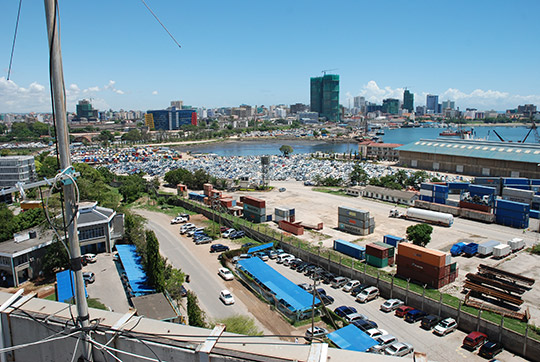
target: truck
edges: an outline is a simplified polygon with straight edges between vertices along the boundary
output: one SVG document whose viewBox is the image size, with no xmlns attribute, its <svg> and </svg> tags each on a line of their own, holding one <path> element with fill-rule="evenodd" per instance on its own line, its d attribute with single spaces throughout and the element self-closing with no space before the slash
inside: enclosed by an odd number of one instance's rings
<svg viewBox="0 0 540 362">
<path fill-rule="evenodd" d="M 478 254 L 481 256 L 487 256 L 492 254 L 493 252 L 493 248 L 496 246 L 500 244 L 500 242 L 492 240 L 481 243 L 481 244 L 478 245 Z"/>
<path fill-rule="evenodd" d="M 450 227 L 453 223 L 453 215 L 446 213 L 437 212 L 433 211 L 415 208 L 408 208 L 405 213 L 403 213 L 396 209 L 390 210 L 390 217 L 402 218 L 410 220 L 414 220 L 440 225 L 446 226 Z"/>
<path fill-rule="evenodd" d="M 478 244 L 476 243 L 469 243 L 463 248 L 463 252 L 465 256 L 474 256 L 478 251 Z"/>
<path fill-rule="evenodd" d="M 467 244 L 463 242 L 458 242 L 451 247 L 450 251 L 452 256 L 458 256 L 462 254 L 464 248 Z"/>
</svg>

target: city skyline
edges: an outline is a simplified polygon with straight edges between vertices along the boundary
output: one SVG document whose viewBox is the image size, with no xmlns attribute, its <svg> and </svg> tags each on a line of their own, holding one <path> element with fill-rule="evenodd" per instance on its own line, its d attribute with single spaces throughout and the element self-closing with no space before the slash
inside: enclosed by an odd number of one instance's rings
<svg viewBox="0 0 540 362">
<path fill-rule="evenodd" d="M 359 95 L 380 105 L 385 98 L 402 99 L 405 87 L 414 94 L 415 105 L 425 105 L 426 94 L 439 95 L 439 101 L 454 100 L 456 107 L 503 110 L 523 104 L 540 104 L 540 73 L 534 61 L 538 52 L 532 45 L 540 29 L 532 14 L 540 8 L 536 1 L 522 1 L 517 5 L 501 1 L 490 2 L 490 6 L 462 1 L 438 4 L 428 1 L 418 1 L 412 4 L 386 1 L 381 5 L 346 1 L 333 11 L 322 1 L 274 2 L 269 5 L 238 2 L 234 5 L 217 2 L 179 4 L 174 2 L 148 3 L 183 47 L 179 49 L 141 3 L 123 4 L 96 1 L 83 7 L 77 3 L 60 3 L 63 60 L 69 111 L 74 111 L 78 99 L 91 99 L 97 109 L 163 109 L 174 99 L 182 99 L 186 105 L 211 108 L 228 106 L 309 103 L 309 79 L 322 75 L 323 70 L 333 68 L 340 77 L 340 103 L 345 106 Z M 0 3 L 0 47 L 5 55 L 0 64 L 0 112 L 50 112 L 48 82 L 47 45 L 43 7 L 23 3 L 10 81 L 6 80 L 18 3 L 14 1 Z M 335 26 L 328 26 L 328 11 L 340 12 Z M 412 42 L 399 42 L 399 34 L 405 34 Z M 275 14 L 275 21 L 265 20 L 268 13 Z"/>
</svg>

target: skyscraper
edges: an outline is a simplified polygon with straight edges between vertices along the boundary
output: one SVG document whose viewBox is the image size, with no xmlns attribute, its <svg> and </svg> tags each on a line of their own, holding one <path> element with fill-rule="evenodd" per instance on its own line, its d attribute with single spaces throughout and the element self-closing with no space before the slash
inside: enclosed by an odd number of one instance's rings
<svg viewBox="0 0 540 362">
<path fill-rule="evenodd" d="M 331 75 L 329 74 L 322 77 L 311 77 L 311 89 L 310 106 L 312 112 L 318 112 L 321 117 L 325 117 L 331 121 L 336 121 L 340 120 L 339 93 L 339 75 Z"/>
<path fill-rule="evenodd" d="M 404 92 L 403 97 L 403 109 L 408 111 L 409 112 L 413 112 L 414 110 L 414 94 L 410 92 L 410 91 L 406 89 Z"/>
<path fill-rule="evenodd" d="M 383 102 L 382 109 L 383 113 L 393 114 L 395 115 L 399 113 L 399 101 L 398 99 L 388 98 L 389 99 L 384 99 Z"/>
<path fill-rule="evenodd" d="M 93 109 L 92 105 L 89 100 L 85 99 L 81 100 L 80 100 L 76 107 L 77 119 L 80 121 L 84 119 L 84 120 L 89 121 L 97 121 L 98 115 L 98 110 Z"/>
<path fill-rule="evenodd" d="M 438 113 L 439 109 L 438 104 L 438 95 L 434 95 L 428 94 L 426 98 L 426 107 L 428 112 L 431 111 L 431 113 Z"/>
<path fill-rule="evenodd" d="M 442 110 L 451 109 L 455 109 L 455 102 L 453 101 L 447 100 L 442 102 Z"/>
<path fill-rule="evenodd" d="M 361 108 L 365 106 L 366 104 L 365 97 L 361 96 L 357 96 L 355 97 L 354 98 L 354 107 L 357 108 Z"/>
</svg>

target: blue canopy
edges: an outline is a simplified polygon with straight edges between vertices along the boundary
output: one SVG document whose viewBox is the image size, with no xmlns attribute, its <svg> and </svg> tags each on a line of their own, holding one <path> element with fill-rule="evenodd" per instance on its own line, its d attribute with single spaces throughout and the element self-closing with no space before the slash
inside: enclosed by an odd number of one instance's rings
<svg viewBox="0 0 540 362">
<path fill-rule="evenodd" d="M 250 248 L 247 253 L 249 254 L 253 253 L 270 248 L 272 248 L 274 244 L 272 243 L 262 244 L 264 245 L 255 246 Z"/>
<path fill-rule="evenodd" d="M 146 284 L 146 275 L 141 264 L 141 257 L 137 254 L 135 245 L 131 245 L 117 244 L 116 247 L 120 259 L 124 268 L 131 288 L 134 294 L 137 296 L 153 293 L 156 291 Z"/>
<path fill-rule="evenodd" d="M 60 272 L 56 273 L 57 289 L 57 296 L 59 302 L 67 302 L 74 297 L 75 285 L 75 276 L 71 270 L 67 270 Z M 87 298 L 86 286 L 84 286 L 85 290 L 85 294 Z"/>
<path fill-rule="evenodd" d="M 261 284 L 265 285 L 271 292 L 275 294 L 276 298 L 286 305 L 292 312 L 308 310 L 312 308 L 313 296 L 306 291 L 295 284 L 258 258 L 243 259 L 238 262 L 239 268 L 244 270 L 250 274 Z M 319 299 L 315 298 L 315 304 L 320 303 Z"/>
<path fill-rule="evenodd" d="M 370 348 L 378 344 L 375 340 L 368 335 L 352 324 L 328 334 L 327 337 L 340 348 L 343 349 L 355 351 L 364 352 Z"/>
</svg>

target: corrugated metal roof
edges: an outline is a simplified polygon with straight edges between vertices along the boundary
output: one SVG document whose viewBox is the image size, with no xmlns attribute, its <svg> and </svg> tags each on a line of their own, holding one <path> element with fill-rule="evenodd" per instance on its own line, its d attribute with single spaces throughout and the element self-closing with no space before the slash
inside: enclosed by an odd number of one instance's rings
<svg viewBox="0 0 540 362">
<path fill-rule="evenodd" d="M 531 163 L 540 163 L 540 145 L 535 144 L 519 143 L 500 142 L 476 140 L 447 140 L 437 139 L 433 140 L 427 139 L 421 139 L 421 140 L 396 148 L 400 151 L 418 152 L 445 155 L 502 160 Z"/>
</svg>

